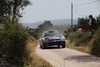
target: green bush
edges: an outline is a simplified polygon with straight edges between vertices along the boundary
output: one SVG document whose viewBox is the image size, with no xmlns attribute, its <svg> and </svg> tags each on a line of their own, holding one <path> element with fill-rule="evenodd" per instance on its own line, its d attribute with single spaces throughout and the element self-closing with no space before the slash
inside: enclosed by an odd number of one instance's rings
<svg viewBox="0 0 100 67">
<path fill-rule="evenodd" d="M 70 39 L 72 42 L 76 37 L 76 33 L 70 33 L 68 37 L 67 35 L 68 39 Z"/>
<path fill-rule="evenodd" d="M 68 39 L 69 33 L 66 34 L 66 32 L 64 35 L 66 39 Z"/>
<path fill-rule="evenodd" d="M 94 41 L 92 45 L 91 54 L 98 56 L 100 56 L 100 29 L 98 30 L 97 31 L 94 37 Z"/>
<path fill-rule="evenodd" d="M 73 41 L 77 39 L 79 39 L 84 35 L 82 33 L 74 32 L 72 33 L 68 33 L 70 34 L 66 35 L 68 39 L 71 39 L 69 40 Z"/>
<path fill-rule="evenodd" d="M 91 34 L 84 34 L 81 39 L 82 44 L 83 43 L 87 43 L 92 39 L 93 35 Z"/>
<path fill-rule="evenodd" d="M 64 36 L 68 37 L 66 38 L 70 40 L 70 42 L 74 42 L 80 44 L 86 44 L 92 39 L 93 35 L 91 34 L 86 34 L 76 32 L 70 33 Z"/>
<path fill-rule="evenodd" d="M 35 38 L 38 39 L 39 38 L 39 34 L 35 32 L 31 35 Z"/>
<path fill-rule="evenodd" d="M 16 66 L 21 65 L 21 67 L 24 65 L 23 57 L 24 57 L 25 50 L 26 42 L 29 36 L 29 35 L 25 29 L 17 22 L 19 21 L 13 21 L 13 23 L 9 17 L 4 21 L 6 22 L 2 24 L 6 25 L 4 27 L 4 29 L 0 30 L 0 51 L 4 53 L 2 54 L 6 54 L 10 56 L 9 57 L 10 59 L 9 62 L 13 64 L 14 64 L 18 65 Z M 10 61 L 10 60 L 14 60 L 12 61 Z"/>
<path fill-rule="evenodd" d="M 84 18 L 78 18 L 78 22 L 77 25 L 74 26 L 78 29 L 79 28 L 83 28 L 84 29 L 89 27 L 89 22 L 88 24 L 89 20 L 90 19 Z"/>
<path fill-rule="evenodd" d="M 24 64 L 22 56 L 23 58 L 24 56 L 23 57 L 25 49 L 27 38 L 28 40 L 28 35 L 26 31 L 22 29 L 18 28 L 13 29 L 16 31 L 8 33 L 12 35 L 9 37 L 11 41 L 10 40 L 11 44 L 9 46 L 10 50 L 9 48 L 9 52 L 10 56 L 16 58 L 15 61 L 14 63 L 13 61 L 13 64 L 22 65 Z M 23 61 L 21 63 L 18 61 Z M 17 63 L 16 64 L 16 62 L 17 62 Z"/>
<path fill-rule="evenodd" d="M 100 28 L 100 14 L 97 18 L 97 23 Z"/>
</svg>

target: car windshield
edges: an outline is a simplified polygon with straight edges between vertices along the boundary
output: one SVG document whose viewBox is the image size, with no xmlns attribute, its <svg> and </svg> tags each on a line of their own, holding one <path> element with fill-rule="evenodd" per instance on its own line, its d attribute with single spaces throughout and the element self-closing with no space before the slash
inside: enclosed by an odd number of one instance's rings
<svg viewBox="0 0 100 67">
<path fill-rule="evenodd" d="M 55 31 L 51 32 L 46 32 L 44 33 L 44 37 L 51 36 L 60 36 L 59 32 Z"/>
</svg>

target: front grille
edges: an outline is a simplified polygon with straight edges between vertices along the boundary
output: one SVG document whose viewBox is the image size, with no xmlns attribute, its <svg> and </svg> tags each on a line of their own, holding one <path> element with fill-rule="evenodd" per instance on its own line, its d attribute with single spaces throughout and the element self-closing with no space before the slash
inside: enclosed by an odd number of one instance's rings
<svg viewBox="0 0 100 67">
<path fill-rule="evenodd" d="M 60 39 L 51 39 L 48 41 L 60 41 Z"/>
</svg>

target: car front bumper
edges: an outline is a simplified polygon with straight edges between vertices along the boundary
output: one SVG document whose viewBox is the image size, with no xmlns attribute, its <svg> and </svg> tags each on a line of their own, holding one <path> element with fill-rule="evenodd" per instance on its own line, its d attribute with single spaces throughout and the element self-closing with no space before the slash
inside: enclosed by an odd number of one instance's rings
<svg viewBox="0 0 100 67">
<path fill-rule="evenodd" d="M 65 41 L 48 41 L 50 42 L 45 42 L 44 45 L 46 46 L 57 45 L 64 45 L 65 43 Z"/>
</svg>

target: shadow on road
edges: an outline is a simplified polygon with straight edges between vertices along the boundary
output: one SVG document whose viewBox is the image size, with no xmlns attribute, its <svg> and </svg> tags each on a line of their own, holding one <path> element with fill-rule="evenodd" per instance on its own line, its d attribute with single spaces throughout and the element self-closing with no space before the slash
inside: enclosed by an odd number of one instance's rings
<svg viewBox="0 0 100 67">
<path fill-rule="evenodd" d="M 67 60 L 74 60 L 78 62 L 100 62 L 100 58 L 98 57 L 86 55 L 82 55 L 78 56 L 72 56 L 64 59 Z"/>
<path fill-rule="evenodd" d="M 60 47 L 53 46 L 49 46 L 47 47 L 43 50 L 48 49 L 63 49 Z"/>
</svg>

